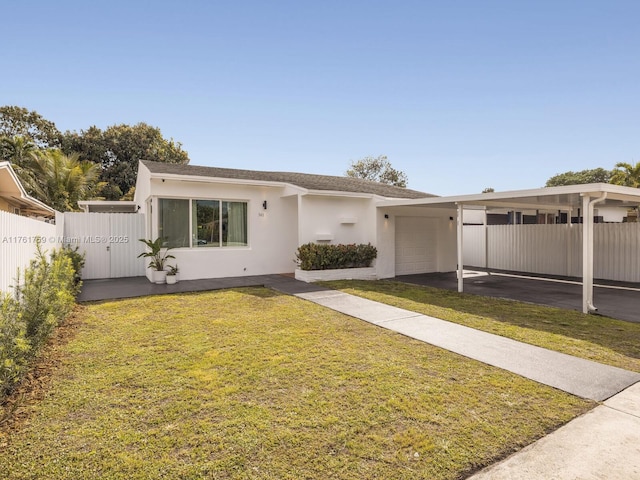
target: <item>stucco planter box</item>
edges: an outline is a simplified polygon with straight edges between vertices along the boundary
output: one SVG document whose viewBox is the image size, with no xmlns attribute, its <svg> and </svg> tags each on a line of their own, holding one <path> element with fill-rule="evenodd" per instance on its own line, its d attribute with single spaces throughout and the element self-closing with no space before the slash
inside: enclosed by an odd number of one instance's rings
<svg viewBox="0 0 640 480">
<path fill-rule="evenodd" d="M 295 269 L 295 279 L 309 283 L 319 281 L 342 280 L 376 280 L 377 278 L 375 267 L 368 267 L 364 268 L 353 268 L 339 269 L 317 270 L 307 270 Z"/>
</svg>

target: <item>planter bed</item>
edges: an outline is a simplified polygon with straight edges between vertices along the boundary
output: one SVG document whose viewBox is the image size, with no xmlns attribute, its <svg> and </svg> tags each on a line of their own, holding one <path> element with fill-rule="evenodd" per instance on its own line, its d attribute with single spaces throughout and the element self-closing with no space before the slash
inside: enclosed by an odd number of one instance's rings
<svg viewBox="0 0 640 480">
<path fill-rule="evenodd" d="M 308 283 L 320 281 L 343 280 L 376 280 L 377 278 L 375 267 L 367 267 L 363 268 L 352 268 L 338 269 L 316 270 L 307 270 L 295 269 L 295 279 Z"/>
</svg>

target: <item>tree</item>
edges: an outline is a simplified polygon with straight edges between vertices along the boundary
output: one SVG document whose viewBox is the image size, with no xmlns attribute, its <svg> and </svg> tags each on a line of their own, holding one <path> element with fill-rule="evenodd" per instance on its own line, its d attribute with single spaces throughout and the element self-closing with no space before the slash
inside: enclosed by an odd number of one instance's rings
<svg viewBox="0 0 640 480">
<path fill-rule="evenodd" d="M 379 182 L 400 187 L 406 187 L 408 180 L 405 173 L 393 168 L 386 155 L 381 155 L 376 158 L 372 157 L 366 157 L 360 160 L 351 162 L 351 166 L 346 172 L 346 176 Z"/>
<path fill-rule="evenodd" d="M 482 193 L 491 193 L 495 192 L 494 188 L 492 187 L 488 187 L 484 189 L 483 189 Z"/>
<path fill-rule="evenodd" d="M 35 144 L 31 142 L 28 138 L 20 136 L 15 136 L 11 137 L 0 137 L 0 160 L 10 161 L 13 165 L 21 166 L 31 160 L 38 150 Z"/>
<path fill-rule="evenodd" d="M 19 168 L 17 172 L 27 191 L 38 199 L 60 212 L 79 210 L 78 201 L 90 198 L 103 186 L 98 182 L 100 171 L 100 166 L 93 163 L 80 160 L 77 153 L 67 156 L 58 149 L 51 149 L 40 151 L 26 164 Z"/>
<path fill-rule="evenodd" d="M 181 143 L 163 137 L 159 128 L 151 126 L 145 123 L 139 123 L 133 126 L 124 124 L 111 126 L 103 131 L 94 125 L 85 131 L 75 132 L 65 132 L 62 141 L 62 148 L 65 153 L 79 152 L 80 157 L 100 165 L 101 169 L 101 180 L 107 184 L 102 193 L 108 200 L 118 200 L 135 186 L 139 159 L 169 163 L 186 164 L 190 161 L 187 152 L 183 150 Z"/>
<path fill-rule="evenodd" d="M 25 108 L 14 106 L 2 106 L 0 109 L 0 136 L 7 137 L 24 137 L 40 148 L 60 147 L 61 133 L 56 127 L 54 123 L 45 119 L 35 111 L 30 111 Z"/>
<path fill-rule="evenodd" d="M 640 161 L 634 165 L 624 162 L 620 162 L 616 164 L 611 176 L 610 183 L 618 185 L 629 186 L 629 187 L 640 188 Z"/>
<path fill-rule="evenodd" d="M 601 168 L 596 168 L 594 169 L 588 169 L 576 172 L 570 171 L 556 175 L 548 179 L 545 186 L 548 187 L 568 185 L 573 185 L 595 183 L 609 183 L 612 173 L 611 171 Z"/>
</svg>

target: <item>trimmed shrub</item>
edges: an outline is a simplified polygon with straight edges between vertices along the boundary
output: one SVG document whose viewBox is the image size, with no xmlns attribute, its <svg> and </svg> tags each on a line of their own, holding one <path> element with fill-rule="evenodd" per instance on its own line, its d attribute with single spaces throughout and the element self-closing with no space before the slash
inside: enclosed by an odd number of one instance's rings
<svg viewBox="0 0 640 480">
<path fill-rule="evenodd" d="M 0 398 L 9 393 L 17 384 L 30 361 L 38 352 L 54 329 L 68 316 L 75 304 L 75 296 L 79 291 L 80 283 L 76 278 L 74 263 L 81 265 L 84 261 L 83 256 L 68 248 L 54 251 L 48 259 L 38 243 L 35 257 L 24 271 L 22 278 L 18 275 L 13 296 L 4 292 L 0 298 Z"/>
<path fill-rule="evenodd" d="M 296 262 L 302 270 L 316 270 L 337 269 L 369 267 L 377 255 L 377 248 L 369 244 L 339 244 L 337 245 L 308 243 L 300 246 L 296 252 Z"/>
</svg>

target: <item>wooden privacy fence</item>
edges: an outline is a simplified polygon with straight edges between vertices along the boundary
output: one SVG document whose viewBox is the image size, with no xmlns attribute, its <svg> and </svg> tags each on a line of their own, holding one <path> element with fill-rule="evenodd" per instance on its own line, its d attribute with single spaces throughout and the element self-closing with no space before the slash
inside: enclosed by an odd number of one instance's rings
<svg viewBox="0 0 640 480">
<path fill-rule="evenodd" d="M 582 225 L 555 224 L 557 225 L 497 225 L 493 226 L 471 225 L 463 227 L 463 257 L 465 266 L 544 274 L 582 277 Z M 594 277 L 600 279 L 640 283 L 640 223 L 604 223 L 594 225 Z"/>
<path fill-rule="evenodd" d="M 23 269 L 28 266 L 30 261 L 35 255 L 37 238 L 41 238 L 43 250 L 49 251 L 60 246 L 61 239 L 56 226 L 45 222 L 13 214 L 8 212 L 0 211 L 0 292 L 10 292 L 16 278 L 18 269 Z"/>
</svg>

